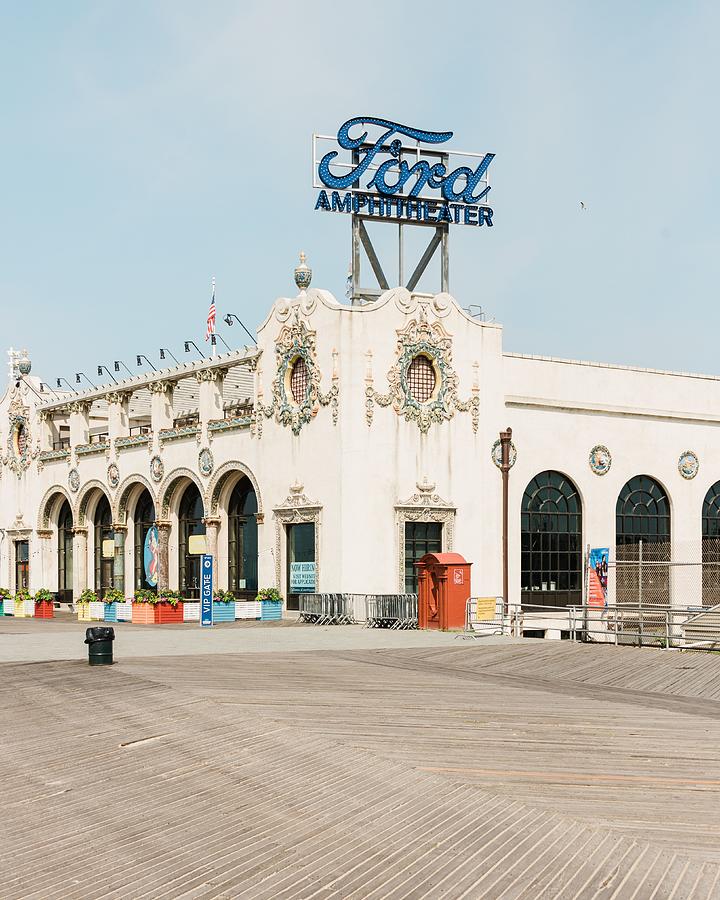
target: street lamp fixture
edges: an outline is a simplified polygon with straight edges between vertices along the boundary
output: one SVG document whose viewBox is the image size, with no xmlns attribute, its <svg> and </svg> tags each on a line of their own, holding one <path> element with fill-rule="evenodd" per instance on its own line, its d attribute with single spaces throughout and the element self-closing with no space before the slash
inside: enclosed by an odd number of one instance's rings
<svg viewBox="0 0 720 900">
<path fill-rule="evenodd" d="M 191 340 L 186 340 L 184 343 L 184 351 L 189 354 L 190 350 L 191 344 L 203 359 L 207 358 L 202 352 L 195 342 Z"/>
<path fill-rule="evenodd" d="M 256 344 L 256 339 L 248 329 L 237 315 L 232 313 L 227 313 L 225 316 L 223 321 L 229 326 L 233 326 L 233 320 L 237 321 L 244 330 L 251 340 L 253 344 Z"/>
</svg>

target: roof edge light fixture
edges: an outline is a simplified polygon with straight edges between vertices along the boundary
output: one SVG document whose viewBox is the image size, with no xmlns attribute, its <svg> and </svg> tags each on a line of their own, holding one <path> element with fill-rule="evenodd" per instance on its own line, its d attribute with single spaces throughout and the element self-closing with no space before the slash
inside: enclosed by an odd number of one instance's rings
<svg viewBox="0 0 720 900">
<path fill-rule="evenodd" d="M 81 384 L 81 377 L 86 379 L 85 380 L 89 383 L 93 389 L 97 389 L 96 385 L 93 384 L 84 372 L 75 373 L 76 384 Z"/>
<path fill-rule="evenodd" d="M 146 356 L 141 354 L 137 354 L 136 357 L 137 365 L 140 366 L 142 365 L 142 360 L 144 360 L 150 367 L 153 371 L 158 371 L 155 367 Z"/>
<path fill-rule="evenodd" d="M 202 352 L 195 342 L 191 340 L 185 340 L 184 343 L 184 351 L 189 354 L 190 350 L 190 346 L 194 347 L 199 354 L 202 359 L 208 358 Z"/>
<path fill-rule="evenodd" d="M 110 371 L 106 366 L 102 365 L 97 365 L 97 374 L 101 377 L 104 370 L 108 374 L 114 383 L 117 384 L 117 381 Z"/>
<path fill-rule="evenodd" d="M 254 344 L 256 344 L 256 338 L 252 334 L 247 328 L 242 321 L 236 314 L 232 313 L 227 313 L 224 317 L 223 321 L 229 326 L 233 326 L 233 320 L 237 321 L 243 329 L 248 335 Z"/>
<path fill-rule="evenodd" d="M 167 353 L 174 361 L 177 365 L 181 365 L 177 359 L 171 351 L 167 348 L 160 348 L 159 355 L 160 359 L 164 361 Z"/>
<path fill-rule="evenodd" d="M 214 333 L 211 336 L 211 340 L 212 346 L 216 346 L 217 340 L 218 337 L 230 353 L 232 351 L 230 347 L 220 334 Z"/>
<path fill-rule="evenodd" d="M 126 371 L 127 371 L 131 378 L 134 377 L 132 373 L 124 362 L 120 360 L 114 360 L 114 371 L 119 373 L 121 364 Z"/>
<path fill-rule="evenodd" d="M 58 388 L 62 388 L 61 382 L 65 382 L 69 390 L 73 393 L 77 393 L 76 389 L 72 387 L 68 381 L 61 377 L 56 378 L 56 384 Z"/>
</svg>

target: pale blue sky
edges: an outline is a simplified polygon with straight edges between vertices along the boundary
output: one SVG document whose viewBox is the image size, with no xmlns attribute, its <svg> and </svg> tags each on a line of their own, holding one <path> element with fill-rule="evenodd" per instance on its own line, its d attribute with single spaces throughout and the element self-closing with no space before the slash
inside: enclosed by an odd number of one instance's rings
<svg viewBox="0 0 720 900">
<path fill-rule="evenodd" d="M 451 290 L 462 305 L 481 304 L 504 324 L 507 350 L 719 373 L 715 340 L 720 320 L 717 299 L 720 265 L 717 159 L 720 7 L 713 2 L 386 3 L 100 2 L 0 2 L 0 135 L 2 139 L 2 212 L 0 218 L 0 303 L 2 346 L 28 346 L 37 374 L 49 381 L 83 370 L 95 380 L 96 365 L 121 358 L 135 371 L 135 353 L 156 359 L 160 345 L 182 358 L 182 340 L 202 337 L 212 274 L 216 274 L 218 310 L 237 312 L 253 330 L 277 296 L 293 294 L 292 270 L 303 248 L 314 271 L 313 284 L 343 297 L 350 241 L 349 217 L 315 212 L 310 167 L 310 133 L 333 133 L 351 115 L 376 115 L 428 130 L 453 130 L 455 148 L 497 153 L 491 168 L 494 229 L 454 228 L 451 239 Z M 228 342 L 243 341 L 239 329 L 219 326 Z"/>
</svg>

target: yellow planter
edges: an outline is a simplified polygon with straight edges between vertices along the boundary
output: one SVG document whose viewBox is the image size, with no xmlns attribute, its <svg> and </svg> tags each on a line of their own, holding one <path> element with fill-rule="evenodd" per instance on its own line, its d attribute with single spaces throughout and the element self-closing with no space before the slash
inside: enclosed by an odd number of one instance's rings
<svg viewBox="0 0 720 900">
<path fill-rule="evenodd" d="M 24 602 L 16 600 L 14 602 L 14 617 L 26 617 L 24 606 Z"/>
<path fill-rule="evenodd" d="M 91 621 L 90 614 L 90 603 L 82 603 L 78 602 L 76 606 L 78 617 L 78 621 L 82 621 L 87 622 Z"/>
</svg>

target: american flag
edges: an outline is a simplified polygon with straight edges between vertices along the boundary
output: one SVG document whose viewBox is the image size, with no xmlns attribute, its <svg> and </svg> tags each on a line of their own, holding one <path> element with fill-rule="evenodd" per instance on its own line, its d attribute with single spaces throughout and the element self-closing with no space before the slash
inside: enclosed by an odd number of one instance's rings
<svg viewBox="0 0 720 900">
<path fill-rule="evenodd" d="M 213 276 L 212 283 L 212 295 L 207 319 L 207 323 L 205 339 L 207 341 L 210 337 L 210 336 L 215 334 L 215 321 L 216 315 L 215 292 L 215 279 Z"/>
</svg>

